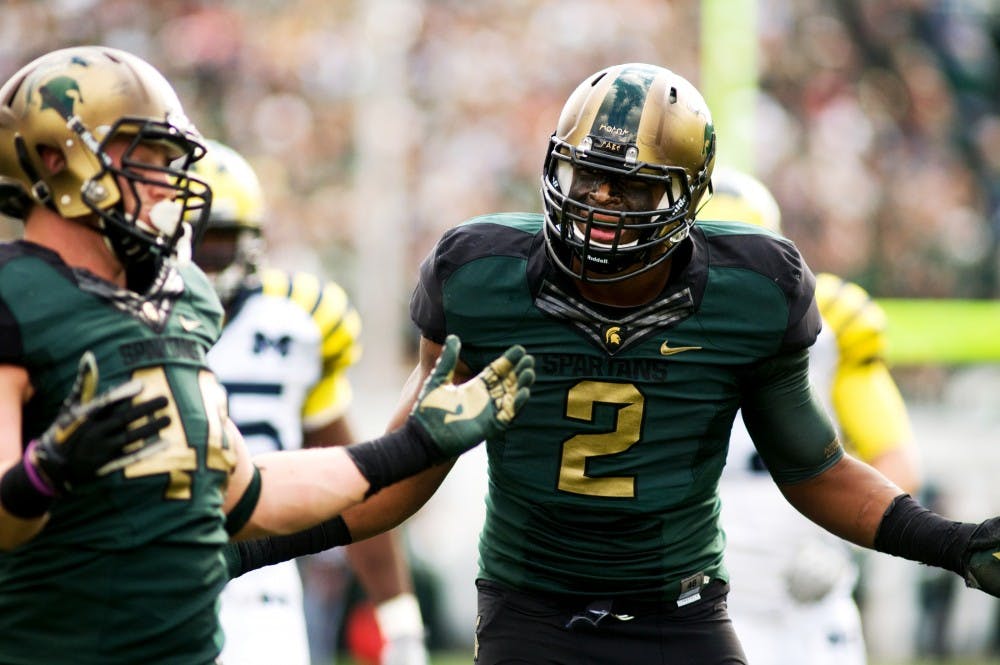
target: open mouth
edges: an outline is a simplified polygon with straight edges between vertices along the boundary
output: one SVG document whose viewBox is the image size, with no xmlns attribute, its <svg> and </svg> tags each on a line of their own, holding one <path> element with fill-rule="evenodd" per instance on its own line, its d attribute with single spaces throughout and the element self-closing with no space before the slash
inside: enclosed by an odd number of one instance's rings
<svg viewBox="0 0 1000 665">
<path fill-rule="evenodd" d="M 591 225 L 590 230 L 590 239 L 589 244 L 594 247 L 602 249 L 610 249 L 614 247 L 619 236 L 617 228 L 609 228 L 602 226 Z M 631 234 L 624 229 L 616 246 L 620 249 L 625 249 L 636 246 L 638 242 L 638 238 L 627 239 Z M 573 233 L 576 239 L 582 242 L 586 242 L 586 225 L 580 222 L 576 222 L 572 226 Z M 594 220 L 611 224 L 616 224 L 618 220 L 614 217 L 605 215 L 595 214 Z"/>
</svg>

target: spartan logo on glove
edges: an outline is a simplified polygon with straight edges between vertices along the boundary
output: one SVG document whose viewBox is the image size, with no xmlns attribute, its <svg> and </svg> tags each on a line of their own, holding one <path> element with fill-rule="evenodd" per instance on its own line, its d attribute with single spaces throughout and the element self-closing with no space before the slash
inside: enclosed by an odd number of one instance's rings
<svg viewBox="0 0 1000 665">
<path fill-rule="evenodd" d="M 446 339 L 436 365 L 426 380 L 410 414 L 431 437 L 439 450 L 446 456 L 454 456 L 477 445 L 481 441 L 498 435 L 507 427 L 530 396 L 530 387 L 534 381 L 534 358 L 520 345 L 511 346 L 469 381 L 458 385 L 452 383 L 461 345 L 457 336 L 449 335 Z"/>
<path fill-rule="evenodd" d="M 438 409 L 445 412 L 444 423 L 448 423 L 469 418 L 469 413 L 477 413 L 485 407 L 487 397 L 485 393 L 477 393 L 470 395 L 444 391 L 434 391 L 428 395 L 421 405 L 422 411 L 429 408 Z M 466 410 L 466 401 L 476 402 L 470 406 L 471 410 Z"/>
<path fill-rule="evenodd" d="M 487 408 L 489 400 L 494 400 L 498 410 L 497 419 L 508 424 L 514 417 L 513 398 L 509 393 L 509 389 L 517 384 L 517 376 L 511 373 L 514 364 L 505 356 L 501 356 L 488 365 L 478 377 L 485 385 L 486 390 L 467 390 L 463 391 L 442 389 L 432 390 L 420 404 L 421 411 L 430 408 L 445 411 L 444 424 L 473 418 Z"/>
</svg>

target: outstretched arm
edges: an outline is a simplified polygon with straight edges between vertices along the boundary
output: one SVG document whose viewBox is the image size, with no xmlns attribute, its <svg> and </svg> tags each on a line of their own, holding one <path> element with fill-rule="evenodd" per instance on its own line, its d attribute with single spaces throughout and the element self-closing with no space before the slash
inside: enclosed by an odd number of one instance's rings
<svg viewBox="0 0 1000 665">
<path fill-rule="evenodd" d="M 1000 597 L 1000 518 L 992 518 L 978 524 L 951 521 L 926 509 L 871 467 L 846 455 L 835 465 L 815 478 L 780 488 L 787 499 L 802 513 L 831 532 L 864 547 L 953 571 L 962 577 L 968 587 L 981 589 L 991 595 Z"/>
<path fill-rule="evenodd" d="M 533 359 L 520 347 L 513 347 L 469 381 L 457 386 L 451 384 L 460 347 L 457 338 L 450 337 L 435 368 L 430 374 L 402 427 L 378 440 L 346 447 L 286 452 L 261 457 L 276 463 L 261 469 L 261 499 L 249 522 L 236 534 L 238 538 L 253 537 L 269 527 L 271 534 L 309 529 L 288 539 L 254 541 L 228 554 L 233 574 L 315 551 L 318 543 L 323 548 L 347 543 L 359 537 L 346 529 L 344 520 L 332 519 L 342 510 L 390 484 L 447 461 L 504 430 L 529 397 L 529 386 L 534 382 Z M 403 519 L 399 514 L 385 518 L 377 518 L 359 528 L 366 538 L 370 528 L 390 529 Z M 341 486 L 332 494 L 307 495 L 306 503 L 298 492 L 298 483 L 309 489 L 319 489 L 330 483 L 333 476 Z M 347 455 L 352 463 L 346 470 L 342 455 Z M 299 500 L 289 502 L 285 493 L 295 494 Z M 237 487 L 246 488 L 249 483 L 243 478 Z M 321 533 L 309 528 L 318 522 Z M 274 480 L 268 490 L 268 477 Z"/>
<path fill-rule="evenodd" d="M 434 466 L 417 475 L 396 484 L 361 504 L 345 512 L 344 520 L 354 540 L 362 540 L 400 524 L 411 516 L 425 504 L 441 484 L 454 464 L 454 458 Z M 420 341 L 418 362 L 405 383 L 396 409 L 388 424 L 389 431 L 403 424 L 412 410 L 422 386 L 430 375 L 442 351 L 442 346 L 422 337 Z M 460 383 L 469 379 L 471 374 L 461 361 L 456 367 L 454 379 Z"/>
<path fill-rule="evenodd" d="M 925 509 L 874 468 L 843 453 L 825 413 L 809 387 L 807 358 L 799 351 L 770 359 L 751 370 L 743 396 L 744 420 L 765 463 L 789 502 L 810 519 L 834 534 L 862 546 L 957 572 L 969 585 L 1000 597 L 1000 517 L 977 524 L 953 522 Z"/>
<path fill-rule="evenodd" d="M 838 536 L 863 547 L 872 548 L 877 530 L 885 512 L 894 498 L 904 492 L 870 466 L 846 454 L 841 460 L 828 470 L 814 478 L 790 485 L 779 485 L 780 489 L 791 504 L 808 518 Z"/>
</svg>

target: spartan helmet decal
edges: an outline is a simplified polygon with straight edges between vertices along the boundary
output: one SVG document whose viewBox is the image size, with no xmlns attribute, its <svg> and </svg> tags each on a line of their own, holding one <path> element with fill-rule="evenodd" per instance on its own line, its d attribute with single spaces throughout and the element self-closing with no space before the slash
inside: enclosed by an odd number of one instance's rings
<svg viewBox="0 0 1000 665">
<path fill-rule="evenodd" d="M 82 94 L 76 80 L 65 76 L 60 76 L 41 86 L 38 92 L 42 100 L 40 108 L 43 111 L 50 108 L 56 110 L 64 119 L 69 120 L 74 114 L 74 109 L 77 100 L 82 101 Z"/>
<path fill-rule="evenodd" d="M 550 141 L 543 170 L 542 193 L 545 215 L 544 235 L 549 256 L 558 269 L 577 279 L 597 283 L 619 282 L 661 264 L 687 236 L 700 202 L 709 185 L 715 157 L 715 133 L 709 110 L 699 92 L 685 79 L 667 69 L 649 64 L 624 64 L 599 71 L 580 84 L 567 100 Z M 659 201 L 644 210 L 599 207 L 570 193 L 578 178 L 601 178 L 648 184 L 664 191 Z"/>
</svg>

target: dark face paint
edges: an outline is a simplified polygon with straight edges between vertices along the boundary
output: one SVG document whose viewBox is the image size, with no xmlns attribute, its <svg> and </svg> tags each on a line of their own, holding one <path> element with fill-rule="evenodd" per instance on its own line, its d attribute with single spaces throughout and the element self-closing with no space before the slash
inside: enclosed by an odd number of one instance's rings
<svg viewBox="0 0 1000 665">
<path fill-rule="evenodd" d="M 589 201 L 592 193 L 596 194 L 604 184 L 608 186 L 607 199 L 599 203 L 591 202 L 596 206 L 609 209 L 635 212 L 656 209 L 666 189 L 664 185 L 639 179 L 613 175 L 608 173 L 577 167 L 575 171 L 569 194 L 570 198 L 582 201 Z"/>
</svg>

